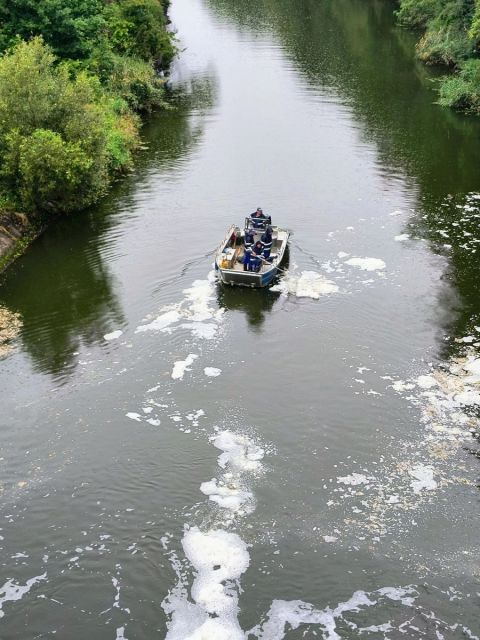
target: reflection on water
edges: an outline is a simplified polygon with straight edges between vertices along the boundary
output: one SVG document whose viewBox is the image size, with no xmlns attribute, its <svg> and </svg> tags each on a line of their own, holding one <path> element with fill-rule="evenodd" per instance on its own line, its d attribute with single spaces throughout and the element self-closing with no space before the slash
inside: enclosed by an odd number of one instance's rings
<svg viewBox="0 0 480 640">
<path fill-rule="evenodd" d="M 249 289 L 241 287 L 233 287 L 219 283 L 217 287 L 217 298 L 219 306 L 231 311 L 240 311 L 244 313 L 251 328 L 256 331 L 260 332 L 264 323 L 272 309 L 279 296 L 277 293 L 262 289 Z"/>
<path fill-rule="evenodd" d="M 82 343 L 88 346 L 100 340 L 112 324 L 121 325 L 123 320 L 120 306 L 114 293 L 114 285 L 102 257 L 102 238 L 111 225 L 109 217 L 97 217 L 91 212 L 58 222 L 18 264 L 7 273 L 2 291 L 2 298 L 7 305 L 12 298 L 12 304 L 23 320 L 20 336 L 22 343 L 34 362 L 37 371 L 47 371 L 56 376 L 70 372 L 75 365 L 74 355 Z"/>
<path fill-rule="evenodd" d="M 235 286 L 226 285 L 219 282 L 217 288 L 217 299 L 219 307 L 224 308 L 230 311 L 240 311 L 244 313 L 251 328 L 256 332 L 260 332 L 265 321 L 268 317 L 280 295 L 280 294 L 269 289 L 253 289 Z M 289 269 L 290 262 L 290 254 L 288 246 L 281 266 L 282 272 Z"/>
<path fill-rule="evenodd" d="M 116 283 L 109 270 L 108 263 L 120 249 L 115 246 L 125 232 L 125 220 L 135 215 L 139 185 L 150 179 L 150 175 L 179 169 L 181 163 L 186 161 L 203 134 L 203 118 L 216 99 L 216 80 L 208 74 L 191 79 L 188 85 L 171 92 L 171 110 L 154 114 L 142 130 L 143 139 L 148 143 L 138 157 L 135 173 L 117 182 L 111 192 L 96 208 L 55 222 L 2 277 L 0 299 L 5 306 L 20 314 L 23 321 L 20 338 L 37 371 L 47 372 L 60 379 L 70 374 L 77 365 L 76 355 L 82 345 L 87 347 L 102 341 L 105 334 L 124 325 L 124 316 L 116 291 Z"/>
<path fill-rule="evenodd" d="M 478 169 L 478 144 L 480 137 L 480 121 L 432 105 L 436 98 L 434 83 L 435 73 L 414 59 L 415 35 L 395 24 L 394 15 L 395 3 L 374 0 L 366 6 L 364 0 L 353 0 L 345 4 L 331 0 L 298 2 L 294 0 L 246 0 L 241 3 L 230 0 L 209 0 L 209 4 L 216 13 L 248 29 L 260 32 L 269 30 L 279 37 L 295 66 L 303 74 L 310 91 L 322 98 L 324 91 L 335 92 L 353 113 L 355 120 L 363 123 L 361 137 L 377 146 L 379 172 L 385 181 L 386 189 L 389 180 L 406 180 L 410 192 L 418 197 L 411 199 L 416 211 L 411 210 L 412 235 L 435 240 L 433 250 L 447 255 L 438 235 L 439 230 L 453 224 L 461 224 L 466 233 L 478 234 L 478 218 L 470 219 L 473 230 L 462 220 L 462 209 L 450 194 L 465 194 L 480 189 L 480 175 Z M 448 252 L 451 265 L 448 279 L 456 289 L 459 299 L 454 305 L 462 309 L 458 315 L 454 314 L 449 297 L 443 324 L 444 330 L 458 336 L 465 336 L 474 319 L 480 317 L 480 299 L 478 295 L 479 263 L 475 252 L 464 251 L 462 236 L 457 236 L 444 242 L 452 245 Z"/>
</svg>

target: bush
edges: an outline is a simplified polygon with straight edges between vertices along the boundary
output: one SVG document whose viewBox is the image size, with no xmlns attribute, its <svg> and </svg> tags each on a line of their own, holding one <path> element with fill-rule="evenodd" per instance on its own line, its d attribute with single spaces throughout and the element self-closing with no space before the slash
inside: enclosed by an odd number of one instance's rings
<svg viewBox="0 0 480 640">
<path fill-rule="evenodd" d="M 429 64 L 439 64 L 449 66 L 454 66 L 460 61 L 467 58 L 473 54 L 473 44 L 466 36 L 465 31 L 459 29 L 455 26 L 451 26 L 437 29 L 429 29 L 421 39 L 417 45 L 417 53 L 420 59 Z"/>
<path fill-rule="evenodd" d="M 447 65 L 455 68 L 455 73 L 441 79 L 439 84 L 440 90 L 439 104 L 480 114 L 480 62 L 478 58 L 480 41 L 480 0 L 400 0 L 401 5 L 396 15 L 402 24 L 421 28 L 425 31 L 417 46 L 417 54 L 425 63 Z"/>
<path fill-rule="evenodd" d="M 425 28 L 429 20 L 433 19 L 438 12 L 439 0 L 403 0 L 398 11 L 396 13 L 397 18 L 400 23 L 406 26 L 418 28 Z"/>
<path fill-rule="evenodd" d="M 172 35 L 167 32 L 166 8 L 169 0 L 11 0 L 0 2 L 0 51 L 7 51 L 0 58 L 0 198 L 30 212 L 48 210 L 69 211 L 83 208 L 96 200 L 107 188 L 112 173 L 126 170 L 132 166 L 133 152 L 138 145 L 140 121 L 134 113 L 164 106 L 164 82 L 155 69 L 168 66 L 175 53 Z"/>
<path fill-rule="evenodd" d="M 424 62 L 435 64 L 454 65 L 474 55 L 475 44 L 469 33 L 475 10 L 475 0 L 402 0 L 397 16 L 400 22 L 408 26 L 422 28 L 425 32 L 417 46 L 417 53 Z"/>
<path fill-rule="evenodd" d="M 467 61 L 461 65 L 459 73 L 452 76 L 448 76 L 442 79 L 440 87 L 440 96 L 439 103 L 444 106 L 452 107 L 456 109 L 465 110 L 475 113 L 480 114 L 480 60 L 476 59 L 472 59 Z"/>
<path fill-rule="evenodd" d="M 164 86 L 165 82 L 155 71 L 151 64 L 146 62 L 139 58 L 115 54 L 111 52 L 107 55 L 102 55 L 102 49 L 97 49 L 89 67 L 96 73 L 112 95 L 120 97 L 135 111 L 145 111 L 150 112 L 154 107 L 165 107 L 165 93 Z"/>
<path fill-rule="evenodd" d="M 160 0 L 123 0 L 119 2 L 108 4 L 105 12 L 109 41 L 114 52 L 121 54 L 140 58 L 145 61 L 155 62 L 157 67 L 165 67 L 169 65 L 175 53 L 171 35 L 166 30 L 166 19 L 164 7 Z"/>
<path fill-rule="evenodd" d="M 99 79 L 82 72 L 72 78 L 66 65 L 55 66 L 55 56 L 38 36 L 28 43 L 22 42 L 0 59 L 0 154 L 2 161 L 0 172 L 0 186 L 9 197 L 28 210 L 37 211 L 52 209 L 67 211 L 83 208 L 97 199 L 106 189 L 110 172 L 130 167 L 133 150 L 138 143 L 138 123 L 125 101 L 111 96 L 102 88 Z"/>
<path fill-rule="evenodd" d="M 87 58 L 105 25 L 102 0 L 6 0 L 0 4 L 0 47 L 2 51 L 15 44 L 17 38 L 28 40 L 34 36 L 41 36 L 52 47 L 56 54 L 63 58 Z"/>
<path fill-rule="evenodd" d="M 98 193 L 98 189 L 92 188 L 94 183 L 104 184 L 100 176 L 95 175 L 95 162 L 82 148 L 79 142 L 66 142 L 59 133 L 43 129 L 36 129 L 32 134 L 23 136 L 16 129 L 6 136 L 6 150 L 2 173 L 8 177 L 14 176 L 17 184 L 20 202 L 26 209 L 36 211 L 50 208 L 70 211 L 77 208 L 80 201 L 83 206 L 90 203 Z"/>
</svg>

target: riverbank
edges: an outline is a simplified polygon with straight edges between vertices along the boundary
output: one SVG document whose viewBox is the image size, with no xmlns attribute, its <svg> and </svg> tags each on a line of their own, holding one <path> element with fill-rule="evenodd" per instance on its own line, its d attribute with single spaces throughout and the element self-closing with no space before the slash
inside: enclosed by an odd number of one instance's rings
<svg viewBox="0 0 480 640">
<path fill-rule="evenodd" d="M 398 22 L 402 25 L 419 31 L 421 36 L 416 45 L 416 51 L 418 58 L 428 65 L 436 65 L 445 67 L 454 72 L 440 78 L 438 84 L 439 104 L 469 113 L 480 115 L 480 61 L 479 57 L 480 37 L 480 3 L 452 0 L 400 0 L 399 8 L 396 14 Z"/>
<path fill-rule="evenodd" d="M 7 213 L 0 213 L 0 273 L 17 257 L 22 254 L 29 244 L 35 240 L 41 233 L 44 227 L 33 225 L 25 214 L 13 212 Z"/>
<path fill-rule="evenodd" d="M 0 272 L 39 235 L 47 223 L 64 214 L 81 211 L 96 203 L 106 194 L 113 179 L 130 171 L 134 164 L 134 154 L 141 144 L 140 133 L 144 114 L 156 109 L 167 108 L 163 72 L 167 70 L 176 52 L 173 33 L 169 29 L 168 0 L 119 0 L 113 3 L 84 3 L 77 5 L 67 2 L 61 7 L 49 2 L 33 7 L 25 0 L 19 0 L 18 7 L 0 10 L 1 31 L 0 38 L 0 148 L 2 170 L 0 176 L 0 213 L 1 219 Z M 28 7 L 28 19 L 23 15 Z"/>
</svg>

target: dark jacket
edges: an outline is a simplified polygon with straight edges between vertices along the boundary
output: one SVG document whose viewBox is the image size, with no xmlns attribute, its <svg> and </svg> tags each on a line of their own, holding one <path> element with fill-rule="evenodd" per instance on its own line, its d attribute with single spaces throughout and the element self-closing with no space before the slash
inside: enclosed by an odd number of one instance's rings
<svg viewBox="0 0 480 640">
<path fill-rule="evenodd" d="M 253 247 L 255 243 L 254 235 L 252 231 L 250 230 L 249 230 L 245 232 L 244 244 L 245 248 L 245 252 L 251 253 Z"/>
<path fill-rule="evenodd" d="M 255 212 L 249 215 L 255 228 L 264 228 L 267 222 L 268 217 L 264 215 L 262 211 L 262 213 Z"/>
<path fill-rule="evenodd" d="M 266 231 L 262 234 L 260 242 L 261 241 L 262 244 L 263 250 L 265 252 L 270 252 L 272 248 L 273 243 L 273 239 L 271 234 Z"/>
</svg>

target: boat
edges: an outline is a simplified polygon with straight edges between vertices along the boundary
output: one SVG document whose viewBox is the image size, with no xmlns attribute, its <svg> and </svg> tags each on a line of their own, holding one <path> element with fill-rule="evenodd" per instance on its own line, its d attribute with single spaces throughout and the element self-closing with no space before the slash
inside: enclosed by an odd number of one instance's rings
<svg viewBox="0 0 480 640">
<path fill-rule="evenodd" d="M 235 224 L 231 226 L 217 249 L 215 259 L 215 271 L 223 284 L 258 288 L 270 285 L 276 276 L 286 255 L 290 231 L 271 225 L 273 243 L 269 260 L 263 263 L 258 272 L 250 271 L 245 271 L 243 266 L 245 229 L 252 228 L 252 218 L 246 218 L 243 230 Z M 259 240 L 264 231 L 264 228 L 253 229 L 255 242 Z"/>
</svg>

